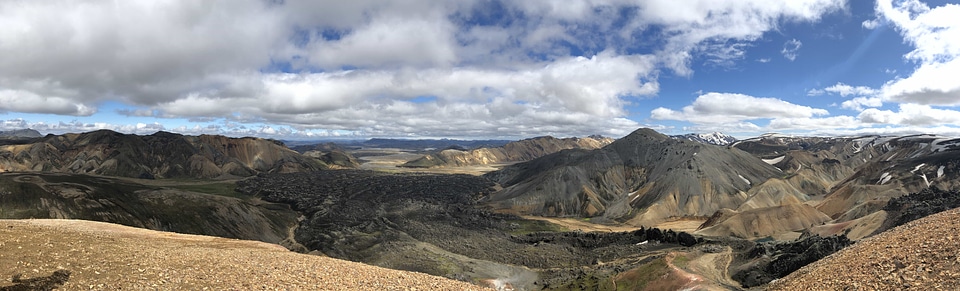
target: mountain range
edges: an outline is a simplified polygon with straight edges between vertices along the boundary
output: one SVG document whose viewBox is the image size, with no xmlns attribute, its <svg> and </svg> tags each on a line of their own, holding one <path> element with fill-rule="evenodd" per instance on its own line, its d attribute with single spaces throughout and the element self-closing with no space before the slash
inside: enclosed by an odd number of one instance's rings
<svg viewBox="0 0 960 291">
<path fill-rule="evenodd" d="M 315 159 L 305 157 L 287 148 L 280 142 L 256 138 L 232 138 L 211 135 L 187 136 L 165 132 L 159 132 L 146 136 L 123 134 L 107 130 L 101 130 L 78 134 L 50 135 L 25 143 L 0 146 L 0 171 L 35 171 L 145 178 L 217 178 L 246 177 L 262 172 L 295 172 L 321 169 L 324 165 Z"/>
<path fill-rule="evenodd" d="M 747 238 L 768 237 L 814 230 L 823 235 L 853 233 L 858 238 L 881 231 L 885 213 L 881 210 L 890 199 L 931 187 L 954 189 L 960 185 L 960 139 L 926 135 L 895 137 L 866 136 L 862 137 L 796 137 L 774 134 L 739 141 L 724 147 L 669 137 L 648 129 L 641 129 L 600 149 L 594 150 L 566 150 L 485 174 L 504 188 L 490 195 L 486 203 L 503 212 L 531 215 L 566 217 L 587 217 L 596 222 L 619 222 L 637 226 L 649 226 L 679 219 L 703 219 L 699 233 L 706 235 L 729 235 Z"/>
<path fill-rule="evenodd" d="M 280 244 L 289 249 L 353 260 L 390 268 L 422 272 L 470 282 L 530 289 L 596 289 L 677 287 L 733 289 L 760 286 L 849 245 L 924 216 L 960 206 L 960 139 L 933 135 L 833 137 L 807 137 L 772 134 L 741 140 L 724 139 L 723 134 L 668 136 L 649 129 L 639 129 L 619 140 L 595 137 L 562 139 L 543 137 L 472 149 L 454 145 L 442 150 L 401 151 L 406 155 L 425 154 L 408 166 L 438 169 L 493 164 L 504 167 L 479 176 L 412 172 L 349 170 L 364 162 L 351 156 L 352 147 L 338 144 L 299 145 L 295 151 L 272 139 L 187 136 L 163 132 L 142 136 L 105 131 L 35 137 L 0 142 L 0 171 L 0 200 L 0 218 L 59 218 L 97 220 L 151 229 L 256 240 Z M 615 226 L 630 232 L 590 232 Z M 680 226 L 683 231 L 660 230 Z"/>
<path fill-rule="evenodd" d="M 692 133 L 682 135 L 678 135 L 670 136 L 676 139 L 680 139 L 704 143 L 707 144 L 718 145 L 723 146 L 731 144 L 737 141 L 735 137 L 718 132 L 704 134 Z"/>
</svg>

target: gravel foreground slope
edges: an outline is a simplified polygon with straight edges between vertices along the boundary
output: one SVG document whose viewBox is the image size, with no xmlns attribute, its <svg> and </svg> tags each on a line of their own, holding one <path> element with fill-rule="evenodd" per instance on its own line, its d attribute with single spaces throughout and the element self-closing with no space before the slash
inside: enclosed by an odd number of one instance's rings
<svg viewBox="0 0 960 291">
<path fill-rule="evenodd" d="M 41 290 L 59 286 L 63 290 L 154 290 L 158 289 L 209 290 L 485 290 L 479 286 L 425 274 L 393 270 L 325 257 L 294 253 L 276 245 L 259 242 L 161 232 L 98 222 L 75 220 L 0 220 L 0 290 Z"/>
<path fill-rule="evenodd" d="M 960 290 L 960 207 L 929 216 L 900 226 L 859 242 L 819 261 L 813 263 L 769 285 L 768 290 Z"/>
</svg>

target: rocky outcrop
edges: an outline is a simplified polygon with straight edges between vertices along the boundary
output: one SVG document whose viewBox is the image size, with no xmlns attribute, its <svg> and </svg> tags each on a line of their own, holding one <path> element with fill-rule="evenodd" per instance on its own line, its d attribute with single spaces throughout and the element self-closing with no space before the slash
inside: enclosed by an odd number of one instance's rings
<svg viewBox="0 0 960 291">
<path fill-rule="evenodd" d="M 936 187 L 932 187 L 907 195 L 890 200 L 883 210 L 891 214 L 886 221 L 884 229 L 878 231 L 883 231 L 890 228 L 902 225 L 921 218 L 948 210 L 960 207 L 960 191 L 948 191 L 942 190 Z"/>
<path fill-rule="evenodd" d="M 315 160 L 303 156 L 275 141 L 256 138 L 232 138 L 210 135 L 190 136 L 161 132 L 145 136 L 123 134 L 106 130 L 79 134 L 49 135 L 25 144 L 0 146 L 0 171 L 31 171 L 88 174 L 142 178 L 212 178 L 247 177 L 263 172 L 290 172 L 316 170 L 322 168 L 322 164 Z"/>
<path fill-rule="evenodd" d="M 747 191 L 755 185 L 782 174 L 778 169 L 747 153 L 732 147 L 723 147 L 673 139 L 650 129 L 641 129 L 596 151 L 566 150 L 530 161 L 513 165 L 485 176 L 501 184 L 505 188 L 491 195 L 486 203 L 498 210 L 533 215 L 594 217 L 624 221 L 636 225 L 652 225 L 671 217 L 697 216 L 706 217 L 723 208 L 736 209 L 749 198 Z"/>
<path fill-rule="evenodd" d="M 566 149 L 598 149 L 611 143 L 614 139 L 597 136 L 592 136 L 584 138 L 567 138 L 561 139 L 548 136 L 522 140 L 508 143 L 500 147 L 486 147 L 469 150 L 454 148 L 449 148 L 429 154 L 401 165 L 401 167 L 422 168 L 457 166 L 484 165 L 513 162 L 527 161 Z"/>
<path fill-rule="evenodd" d="M 800 269 L 768 286 L 767 290 L 960 290 L 960 261 L 957 251 L 960 247 L 960 242 L 957 238 L 957 231 L 960 227 L 960 209 L 953 209 L 914 221 L 863 240 L 828 257 Z"/>
<path fill-rule="evenodd" d="M 843 236 L 832 236 L 826 237 L 814 236 L 790 242 L 769 242 L 759 243 L 742 254 L 746 262 L 737 269 L 733 270 L 732 278 L 741 283 L 742 287 L 749 288 L 766 284 L 775 279 L 783 277 L 803 267 L 838 251 L 852 244 L 850 240 Z"/>
</svg>

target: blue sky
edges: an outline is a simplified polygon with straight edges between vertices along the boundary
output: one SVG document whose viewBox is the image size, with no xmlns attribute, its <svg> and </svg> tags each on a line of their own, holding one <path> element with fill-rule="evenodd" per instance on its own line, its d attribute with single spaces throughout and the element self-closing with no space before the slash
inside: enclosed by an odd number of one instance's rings
<svg viewBox="0 0 960 291">
<path fill-rule="evenodd" d="M 32 128 L 47 134 L 105 129 L 144 135 L 160 130 L 189 134 L 216 134 L 293 139 L 394 137 L 409 138 L 523 138 L 542 135 L 577 136 L 596 134 L 618 137 L 645 126 L 670 134 L 720 131 L 743 138 L 773 131 L 801 135 L 840 135 L 929 133 L 960 136 L 960 83 L 950 76 L 960 76 L 960 7 L 952 1 L 887 0 L 873 1 L 814 0 L 780 1 L 554 0 L 522 1 L 469 0 L 459 1 L 121 1 L 0 1 L 0 82 L 0 130 Z"/>
</svg>

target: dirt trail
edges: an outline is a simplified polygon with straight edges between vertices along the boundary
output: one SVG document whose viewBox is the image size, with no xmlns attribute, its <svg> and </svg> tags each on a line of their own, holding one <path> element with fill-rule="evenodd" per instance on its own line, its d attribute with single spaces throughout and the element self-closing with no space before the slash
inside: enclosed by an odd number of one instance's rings
<svg viewBox="0 0 960 291">
<path fill-rule="evenodd" d="M 161 232 L 97 222 L 73 220 L 0 220 L 0 267 L 0 289 L 29 290 L 57 287 L 64 290 L 92 289 L 101 290 L 141 290 L 145 289 L 186 290 L 218 289 L 226 290 L 482 290 L 479 286 L 425 274 L 392 270 L 346 261 L 291 252 L 277 245 L 259 242 Z"/>
<path fill-rule="evenodd" d="M 701 254 L 690 261 L 687 268 L 690 271 L 703 277 L 708 281 L 731 287 L 740 286 L 740 284 L 732 279 L 728 272 L 729 267 L 733 259 L 733 255 L 732 248 L 724 246 L 722 251 L 718 253 L 709 253 L 701 252 Z"/>
<path fill-rule="evenodd" d="M 537 216 L 522 216 L 523 219 L 544 221 L 561 226 L 570 230 L 578 230 L 586 232 L 594 231 L 609 232 L 624 232 L 637 230 L 639 227 L 628 226 L 624 225 L 608 225 L 596 224 L 581 220 L 582 219 L 568 218 L 545 217 Z"/>
</svg>

